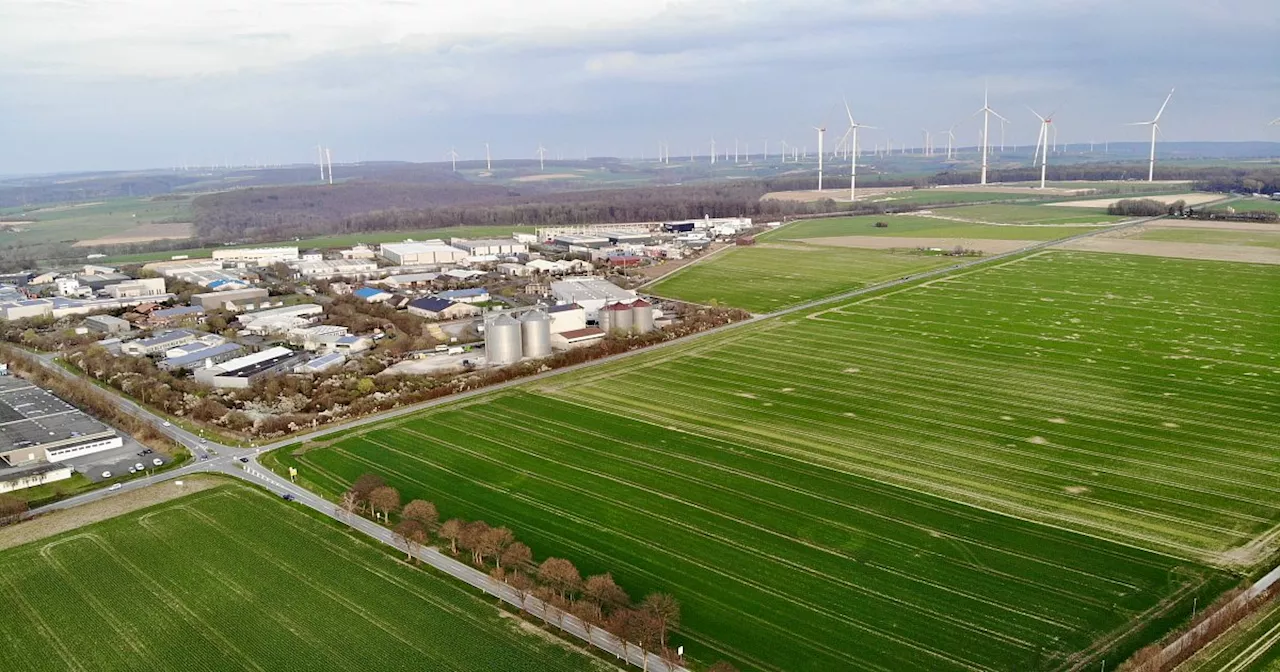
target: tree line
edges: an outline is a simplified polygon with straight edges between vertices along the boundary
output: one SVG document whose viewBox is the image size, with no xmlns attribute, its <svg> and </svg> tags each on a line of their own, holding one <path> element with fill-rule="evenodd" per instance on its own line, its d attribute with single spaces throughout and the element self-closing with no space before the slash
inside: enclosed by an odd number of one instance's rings
<svg viewBox="0 0 1280 672">
<path fill-rule="evenodd" d="M 342 516 L 365 515 L 393 530 L 394 537 L 406 554 L 406 561 L 417 565 L 422 549 L 432 545 L 515 589 L 526 612 L 529 596 L 537 599 L 545 605 L 541 616 L 546 623 L 562 628 L 565 614 L 576 616 L 590 633 L 598 628 L 614 635 L 623 643 L 624 651 L 632 646 L 639 647 L 643 655 L 653 651 L 674 664 L 680 659 L 668 644 L 670 631 L 679 627 L 681 612 L 679 600 L 668 594 L 655 591 L 636 603 L 608 572 L 584 577 L 572 561 L 552 556 L 537 562 L 531 547 L 518 540 L 511 529 L 477 520 L 467 521 L 456 517 L 442 521 L 435 503 L 417 498 L 403 504 L 400 492 L 374 473 L 361 474 L 338 499 L 337 508 Z M 710 668 L 719 672 L 729 672 L 733 666 L 722 662 Z"/>
</svg>

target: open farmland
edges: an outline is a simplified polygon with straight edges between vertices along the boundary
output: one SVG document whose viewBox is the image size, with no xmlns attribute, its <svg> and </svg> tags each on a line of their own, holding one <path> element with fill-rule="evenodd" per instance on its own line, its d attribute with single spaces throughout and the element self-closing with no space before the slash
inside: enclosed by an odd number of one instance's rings
<svg viewBox="0 0 1280 672">
<path fill-rule="evenodd" d="M 227 485 L 0 553 L 0 606 L 10 625 L 0 640 L 0 656 L 8 670 L 351 670 L 584 670 L 613 668 L 559 644 L 522 633 L 490 604 L 454 582 L 395 561 L 391 556 L 259 491 L 241 485 Z"/>
<path fill-rule="evenodd" d="M 889 251 L 795 244 L 788 245 L 761 244 L 724 251 L 713 257 L 680 270 L 648 289 L 656 295 L 704 304 L 716 303 L 762 313 L 838 294 L 917 272 L 954 264 L 958 261 L 946 256 L 930 256 L 910 250 Z"/>
<path fill-rule="evenodd" d="M 1219 228 L 1161 227 L 1148 229 L 1134 237 L 1141 240 L 1194 243 L 1218 245 L 1242 245 L 1275 248 L 1280 248 L 1280 224 L 1273 225 L 1273 231 L 1253 230 L 1249 231 Z"/>
<path fill-rule="evenodd" d="M 1064 252 L 1045 252 L 848 303 L 738 328 L 729 332 L 390 423 L 281 460 L 323 491 L 337 493 L 364 471 L 376 471 L 412 495 L 435 499 L 447 516 L 477 517 L 512 527 L 541 552 L 569 557 L 588 571 L 611 571 L 634 592 L 668 590 L 686 605 L 681 637 L 699 661 L 729 657 L 748 669 L 1092 670 L 1160 634 L 1235 581 L 1223 568 L 1253 567 L 1274 550 L 1280 516 L 1277 405 L 1280 401 L 1280 358 L 1273 345 L 1280 322 L 1280 274 L 1265 266 Z"/>
<path fill-rule="evenodd" d="M 27 221 L 13 227 L 0 222 L 0 245 L 87 241 L 98 238 L 130 237 L 129 230 L 147 226 L 170 231 L 162 237 L 187 237 L 191 236 L 190 216 L 190 200 L 185 198 L 152 199 L 148 198 L 125 198 L 97 202 L 40 208 L 9 216 Z"/>
<path fill-rule="evenodd" d="M 1012 224 L 1049 226 L 1089 224 L 1110 224 L 1124 221 L 1125 217 L 1107 215 L 1104 208 L 1075 207 L 1067 208 L 1056 207 L 1050 208 L 1040 205 L 991 204 L 949 208 L 935 212 L 934 216 L 979 223 Z M 1052 205 L 1064 205 L 1059 203 Z"/>
<path fill-rule="evenodd" d="M 760 240 L 780 241 L 785 240 L 805 240 L 815 238 L 868 235 L 1007 240 L 1051 240 L 1096 230 L 1098 227 L 1080 226 L 1034 226 L 988 225 L 948 220 L 938 217 L 915 215 L 877 215 L 873 216 L 841 217 L 797 221 L 761 235 Z M 936 214 L 943 216 L 961 208 L 939 209 Z M 876 222 L 886 223 L 887 227 L 875 227 Z"/>
</svg>

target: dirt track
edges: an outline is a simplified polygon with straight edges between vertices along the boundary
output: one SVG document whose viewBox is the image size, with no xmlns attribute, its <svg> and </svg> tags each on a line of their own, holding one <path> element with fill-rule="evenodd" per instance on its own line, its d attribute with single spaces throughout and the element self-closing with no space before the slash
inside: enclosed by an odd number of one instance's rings
<svg viewBox="0 0 1280 672">
<path fill-rule="evenodd" d="M 993 255 L 1022 248 L 1033 244 L 1038 241 L 916 237 L 868 236 L 841 236 L 804 239 L 804 244 L 815 245 L 871 249 L 926 248 L 939 248 L 948 250 L 958 246 L 968 249 L 979 250 Z"/>
<path fill-rule="evenodd" d="M 1191 221 L 1175 221 L 1161 220 L 1156 222 L 1152 222 L 1145 225 L 1147 229 L 1177 228 L 1182 229 L 1223 230 L 1236 231 L 1259 231 L 1280 233 L 1280 223 L 1248 222 Z"/>
<path fill-rule="evenodd" d="M 112 235 L 76 242 L 72 247 L 81 247 L 149 242 L 156 240 L 176 240 L 190 238 L 194 236 L 194 225 L 190 223 L 144 223 Z"/>
</svg>

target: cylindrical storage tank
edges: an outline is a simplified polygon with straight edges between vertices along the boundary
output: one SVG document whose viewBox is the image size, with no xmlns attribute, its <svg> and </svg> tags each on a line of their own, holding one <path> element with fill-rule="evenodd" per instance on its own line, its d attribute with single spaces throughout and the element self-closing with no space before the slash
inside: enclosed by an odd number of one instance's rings
<svg viewBox="0 0 1280 672">
<path fill-rule="evenodd" d="M 630 306 L 622 303 L 617 303 L 606 306 L 604 310 L 608 313 L 608 318 L 609 325 L 607 331 L 613 332 L 630 333 L 633 326 L 633 320 Z"/>
<path fill-rule="evenodd" d="M 654 330 L 654 312 L 652 304 L 642 299 L 638 299 L 631 304 L 631 314 L 634 332 L 638 334 L 643 334 L 648 333 Z"/>
<path fill-rule="evenodd" d="M 597 322 L 600 329 L 607 333 L 611 330 L 611 312 L 604 307 L 602 307 L 598 312 Z"/>
<path fill-rule="evenodd" d="M 487 361 L 490 365 L 501 366 L 516 363 L 522 358 L 522 343 L 520 323 L 508 315 L 503 314 L 489 322 L 486 326 L 485 344 Z"/>
<path fill-rule="evenodd" d="M 549 356 L 552 351 L 550 339 L 550 318 L 546 313 L 540 310 L 533 310 L 526 313 L 520 318 L 523 350 L 524 356 L 528 358 L 539 358 Z"/>
</svg>

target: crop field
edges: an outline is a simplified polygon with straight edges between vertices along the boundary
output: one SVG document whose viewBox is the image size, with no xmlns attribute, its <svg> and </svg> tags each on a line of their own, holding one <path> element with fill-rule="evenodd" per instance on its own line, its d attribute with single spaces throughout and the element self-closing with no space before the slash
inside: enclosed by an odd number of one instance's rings
<svg viewBox="0 0 1280 672">
<path fill-rule="evenodd" d="M 727 250 L 706 261 L 690 265 L 652 286 L 648 291 L 661 296 L 704 304 L 716 303 L 762 313 L 838 294 L 917 272 L 955 264 L 957 260 L 951 257 L 926 255 L 908 251 L 867 250 L 795 244 L 787 245 L 761 244 Z"/>
<path fill-rule="evenodd" d="M 863 199 L 860 195 L 859 200 L 897 204 L 916 204 L 927 205 L 961 203 L 999 201 L 1030 201 L 1050 198 L 1033 192 L 1023 193 L 969 191 L 941 188 L 937 189 L 921 189 L 901 192 L 879 196 L 870 196 Z M 847 199 L 847 189 L 842 198 Z"/>
<path fill-rule="evenodd" d="M 1213 210 L 1224 210 L 1229 206 L 1240 212 L 1259 211 L 1280 213 L 1280 201 L 1267 199 L 1260 199 L 1252 198 L 1234 201 L 1220 206 L 1213 206 Z"/>
<path fill-rule="evenodd" d="M 0 223 L 0 245 L 15 243 L 75 242 L 119 234 L 139 225 L 169 222 L 188 222 L 190 215 L 190 203 L 189 199 L 153 200 L 146 198 L 125 198 L 93 203 L 48 207 L 8 215 L 31 221 L 31 223 L 17 225 L 18 232 Z"/>
<path fill-rule="evenodd" d="M 961 207 L 936 211 L 940 217 L 913 215 L 885 215 L 829 218 L 798 221 L 760 235 L 759 240 L 780 241 L 858 235 L 898 236 L 1003 240 L 1051 240 L 1096 230 L 1095 226 L 1026 226 L 977 224 L 943 219 Z M 887 223 L 887 227 L 874 227 L 877 222 Z"/>
<path fill-rule="evenodd" d="M 489 671 L 512 670 L 595 670 L 612 668 L 569 648 L 523 633 L 491 605 L 454 582 L 394 561 L 390 556 L 258 491 L 239 485 L 226 485 L 0 553 L 0 606 L 8 621 L 0 652 L 8 670 L 320 670 L 365 669 Z"/>
<path fill-rule="evenodd" d="M 1280 600 L 1273 599 L 1267 607 L 1238 624 L 1190 660 L 1177 668 L 1179 672 L 1280 672 Z"/>
<path fill-rule="evenodd" d="M 1280 224 L 1275 231 L 1247 231 L 1222 229 L 1172 228 L 1157 228 L 1149 229 L 1136 236 L 1135 239 L 1168 242 L 1179 242 L 1224 245 L 1242 245 L 1259 247 L 1280 248 Z"/>
<path fill-rule="evenodd" d="M 1000 224 L 1046 225 L 1057 225 L 1115 223 L 1127 219 L 1126 217 L 1107 215 L 1104 208 L 1064 207 L 1061 202 L 1052 207 L 1033 205 L 999 204 L 964 206 L 939 210 L 936 215 L 979 222 L 990 222 Z"/>
<path fill-rule="evenodd" d="M 541 553 L 567 556 L 587 571 L 612 571 L 633 593 L 667 589 L 686 605 L 680 637 L 698 661 L 730 658 L 745 669 L 1040 670 L 1094 669 L 1155 638 L 1237 580 L 1226 569 L 1254 566 L 1274 550 L 1280 514 L 1280 427 L 1273 421 L 1280 398 L 1280 357 L 1273 345 L 1280 321 L 1280 273 L 1267 266 L 1055 251 L 1040 253 L 813 312 L 754 324 L 696 341 L 400 420 L 280 461 L 298 467 L 311 486 L 334 494 L 366 470 L 380 473 L 408 493 L 438 501 L 444 513 L 509 525 Z"/>
</svg>

